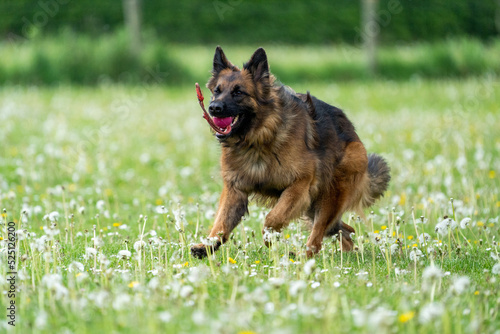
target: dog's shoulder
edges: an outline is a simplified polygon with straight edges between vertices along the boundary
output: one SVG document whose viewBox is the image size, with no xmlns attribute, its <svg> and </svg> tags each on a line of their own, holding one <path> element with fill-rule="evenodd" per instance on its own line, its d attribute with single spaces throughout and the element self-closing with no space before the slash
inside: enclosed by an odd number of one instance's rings
<svg viewBox="0 0 500 334">
<path fill-rule="evenodd" d="M 331 139 L 332 135 L 336 136 L 342 141 L 347 143 L 351 142 L 360 141 L 354 126 L 345 113 L 341 109 L 331 105 L 313 96 L 311 98 L 314 108 L 316 130 L 321 141 Z"/>
</svg>

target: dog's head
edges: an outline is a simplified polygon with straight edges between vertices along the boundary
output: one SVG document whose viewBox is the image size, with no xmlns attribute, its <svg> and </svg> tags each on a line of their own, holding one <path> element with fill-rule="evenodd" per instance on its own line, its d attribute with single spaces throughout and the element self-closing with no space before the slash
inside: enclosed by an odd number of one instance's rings
<svg viewBox="0 0 500 334">
<path fill-rule="evenodd" d="M 223 134 L 216 133 L 217 138 L 221 141 L 225 141 L 231 138 L 237 138 L 242 137 L 252 129 L 259 125 L 259 111 L 264 106 L 270 104 L 270 94 L 272 85 L 274 80 L 269 71 L 269 67 L 266 52 L 261 48 L 257 49 L 248 62 L 246 62 L 241 70 L 227 59 L 221 47 L 217 47 L 214 55 L 212 76 L 206 85 L 212 93 L 211 101 L 209 107 L 209 113 L 212 118 L 215 125 L 226 131 L 230 127 L 230 132 Z"/>
</svg>

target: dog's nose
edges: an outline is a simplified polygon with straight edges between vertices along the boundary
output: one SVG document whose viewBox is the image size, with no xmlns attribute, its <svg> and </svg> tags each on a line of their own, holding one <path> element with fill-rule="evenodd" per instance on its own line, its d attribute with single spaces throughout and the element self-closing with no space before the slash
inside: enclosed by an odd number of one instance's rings
<svg viewBox="0 0 500 334">
<path fill-rule="evenodd" d="M 223 108 L 223 104 L 221 102 L 217 102 L 213 101 L 215 102 L 210 103 L 209 108 L 209 112 L 212 114 L 217 114 L 222 112 Z"/>
</svg>

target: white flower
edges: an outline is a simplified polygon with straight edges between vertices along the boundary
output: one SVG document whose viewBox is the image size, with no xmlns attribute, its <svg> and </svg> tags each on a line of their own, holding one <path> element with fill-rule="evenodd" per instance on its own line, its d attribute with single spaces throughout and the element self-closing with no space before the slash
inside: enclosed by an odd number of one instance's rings
<svg viewBox="0 0 500 334">
<path fill-rule="evenodd" d="M 272 277 L 268 280 L 270 284 L 276 287 L 278 287 L 284 284 L 285 282 L 284 278 L 278 277 Z"/>
<path fill-rule="evenodd" d="M 448 233 L 448 226 L 445 221 L 446 220 L 443 220 L 435 226 L 435 232 L 440 235 L 443 236 L 447 235 Z"/>
<path fill-rule="evenodd" d="M 162 206 L 157 206 L 155 209 L 156 213 L 161 214 L 166 214 L 168 213 L 168 209 L 166 208 L 164 207 L 166 206 L 160 205 Z"/>
<path fill-rule="evenodd" d="M 47 323 L 47 314 L 44 310 L 40 310 L 37 314 L 35 319 L 35 323 L 34 325 L 38 330 L 43 329 L 46 327 Z"/>
<path fill-rule="evenodd" d="M 128 260 L 131 256 L 131 252 L 127 250 L 120 250 L 118 253 L 118 257 L 119 259 L 123 259 Z"/>
<path fill-rule="evenodd" d="M 411 261 L 415 261 L 419 258 L 423 256 L 423 254 L 421 250 L 417 248 L 413 248 L 415 249 L 411 251 L 409 255 Z"/>
<path fill-rule="evenodd" d="M 172 320 L 172 315 L 167 311 L 163 311 L 158 314 L 160 321 L 165 323 L 170 322 L 171 318 Z"/>
<path fill-rule="evenodd" d="M 60 230 L 52 226 L 49 227 L 45 225 L 43 229 L 47 236 L 51 239 L 60 233 Z"/>
<path fill-rule="evenodd" d="M 391 254 L 395 254 L 399 249 L 401 247 L 397 244 L 395 243 L 391 245 L 390 248 Z"/>
<path fill-rule="evenodd" d="M 451 291 L 454 292 L 459 295 L 466 291 L 470 285 L 470 281 L 469 277 L 465 276 L 460 276 L 455 278 L 450 288 Z"/>
<path fill-rule="evenodd" d="M 354 321 L 354 325 L 359 328 L 364 326 L 367 320 L 367 318 L 366 311 L 355 308 L 351 310 L 352 317 Z"/>
<path fill-rule="evenodd" d="M 54 211 L 48 214 L 48 219 L 52 222 L 57 222 L 60 216 L 58 212 L 56 211 Z"/>
<path fill-rule="evenodd" d="M 270 302 L 267 302 L 264 306 L 264 313 L 267 314 L 272 314 L 274 312 L 275 308 L 274 303 Z"/>
<path fill-rule="evenodd" d="M 97 255 L 97 251 L 96 249 L 91 247 L 87 247 L 85 251 L 85 253 L 84 257 L 86 260 Z"/>
<path fill-rule="evenodd" d="M 448 230 L 453 230 L 457 228 L 458 226 L 457 222 L 453 220 L 454 219 L 448 217 L 448 218 L 443 219 L 441 222 L 436 225 L 436 232 L 442 235 L 444 235 L 448 233 Z"/>
<path fill-rule="evenodd" d="M 144 241 L 140 240 L 138 241 L 136 241 L 133 246 L 136 251 L 140 251 L 140 249 L 144 248 L 146 244 Z"/>
<path fill-rule="evenodd" d="M 441 316 L 443 313 L 443 305 L 439 303 L 433 302 L 435 303 L 430 303 L 422 307 L 419 314 L 419 322 L 422 324 L 426 324 Z"/>
<path fill-rule="evenodd" d="M 308 276 L 314 271 L 315 267 L 315 259 L 309 259 L 304 266 L 304 271 L 307 276 Z"/>
<path fill-rule="evenodd" d="M 97 209 L 102 212 L 104 210 L 105 206 L 105 201 L 103 200 L 99 200 L 98 202 L 97 200 L 96 207 Z"/>
<path fill-rule="evenodd" d="M 195 310 L 192 315 L 192 319 L 195 324 L 200 325 L 204 325 L 206 324 L 206 320 L 203 312 L 199 310 Z"/>
<path fill-rule="evenodd" d="M 460 223 L 461 230 L 462 229 L 466 229 L 469 224 L 470 224 L 471 220 L 471 218 L 467 218 L 469 217 L 462 219 Z"/>
<path fill-rule="evenodd" d="M 209 271 L 207 267 L 203 265 L 199 265 L 201 266 L 189 268 L 191 269 L 190 270 L 188 277 L 187 275 L 188 282 L 189 281 L 194 284 L 198 283 L 205 280 L 205 278 L 209 276 Z"/>
<path fill-rule="evenodd" d="M 83 215 L 85 211 L 85 207 L 81 206 L 78 210 L 80 214 L 82 214 Z"/>
<path fill-rule="evenodd" d="M 264 231 L 263 237 L 264 241 L 268 241 L 270 242 L 275 240 L 279 237 L 280 233 L 271 229 L 272 228 L 266 228 Z"/>
<path fill-rule="evenodd" d="M 432 239 L 431 238 L 429 234 L 427 233 L 423 233 L 419 235 L 418 239 L 419 243 L 423 244 L 423 243 L 427 242 Z"/>
<path fill-rule="evenodd" d="M 311 284 L 311 288 L 314 289 L 318 288 L 320 286 L 320 282 L 314 282 Z"/>
<path fill-rule="evenodd" d="M 301 280 L 297 280 L 299 281 L 294 281 L 290 283 L 289 291 L 290 295 L 295 296 L 302 290 L 304 290 L 307 286 L 306 282 L 305 282 Z"/>
<path fill-rule="evenodd" d="M 430 266 L 425 268 L 422 275 L 423 279 L 429 281 L 435 281 L 439 279 L 443 276 L 443 273 L 440 268 L 433 265 Z"/>
<path fill-rule="evenodd" d="M 41 214 L 43 210 L 43 208 L 39 205 L 38 205 L 34 207 L 33 210 L 34 214 L 37 215 Z"/>
<path fill-rule="evenodd" d="M 422 216 L 414 221 L 416 222 L 414 223 L 419 224 L 427 224 L 428 220 L 428 219 L 423 216 Z"/>
<path fill-rule="evenodd" d="M 48 274 L 42 277 L 42 284 L 48 288 L 54 295 L 55 299 L 59 300 L 60 299 L 68 295 L 68 289 L 63 285 L 62 284 L 62 279 L 61 275 L 57 274 Z"/>
<path fill-rule="evenodd" d="M 203 245 L 208 246 L 212 246 L 216 245 L 216 244 L 219 239 L 216 237 L 208 237 L 206 238 L 200 237 L 200 240 Z"/>
<path fill-rule="evenodd" d="M 189 297 L 193 292 L 194 290 L 192 286 L 188 285 L 183 285 L 179 293 L 180 297 L 185 298 Z"/>
<path fill-rule="evenodd" d="M 397 313 L 382 306 L 379 306 L 369 315 L 368 320 L 368 327 L 376 329 L 387 328 L 391 326 L 394 321 L 395 317 Z"/>
<path fill-rule="evenodd" d="M 493 274 L 500 275 L 500 263 L 496 263 L 492 268 L 491 271 Z"/>
<path fill-rule="evenodd" d="M 109 294 L 107 291 L 103 290 L 93 292 L 89 293 L 88 298 L 88 299 L 93 301 L 95 305 L 99 308 L 104 308 L 109 299 Z"/>
<path fill-rule="evenodd" d="M 68 267 L 68 271 L 71 272 L 83 272 L 84 270 L 84 265 L 82 263 L 75 261 L 73 261 Z"/>
<path fill-rule="evenodd" d="M 359 280 L 364 281 L 368 279 L 368 274 L 370 274 L 366 271 L 362 269 L 356 274 L 354 275 L 358 276 L 358 278 Z"/>
<path fill-rule="evenodd" d="M 115 310 L 119 310 L 123 309 L 128 306 L 129 302 L 130 304 L 131 299 L 129 295 L 125 293 L 120 293 L 115 296 L 115 297 L 112 305 Z"/>
<path fill-rule="evenodd" d="M 20 240 L 24 240 L 26 238 L 26 234 L 23 230 L 19 229 L 21 230 L 18 230 L 14 233 L 17 235 L 17 239 Z"/>
<path fill-rule="evenodd" d="M 87 272 L 82 272 L 81 274 L 76 276 L 77 281 L 80 282 L 81 282 L 88 278 L 89 276 Z"/>
</svg>

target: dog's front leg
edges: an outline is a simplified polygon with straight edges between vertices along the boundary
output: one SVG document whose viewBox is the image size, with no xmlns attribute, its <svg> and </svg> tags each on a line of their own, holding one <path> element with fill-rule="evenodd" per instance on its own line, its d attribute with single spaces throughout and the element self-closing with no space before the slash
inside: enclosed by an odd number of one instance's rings
<svg viewBox="0 0 500 334">
<path fill-rule="evenodd" d="M 276 205 L 269 213 L 266 217 L 264 228 L 262 232 L 267 246 L 269 246 L 270 240 L 266 240 L 267 232 L 281 232 L 283 228 L 285 228 L 292 219 L 299 218 L 304 209 L 310 205 L 310 197 L 309 190 L 311 182 L 311 178 L 305 178 L 296 181 L 283 191 Z"/>
<path fill-rule="evenodd" d="M 221 244 L 227 241 L 231 232 L 240 222 L 243 215 L 247 212 L 248 202 L 248 194 L 245 193 L 226 184 L 225 183 L 220 200 L 214 224 L 208 238 L 217 238 L 215 245 L 209 246 L 202 243 L 191 247 L 191 252 L 194 257 L 201 258 L 207 256 L 206 248 L 209 247 L 217 251 Z"/>
</svg>

